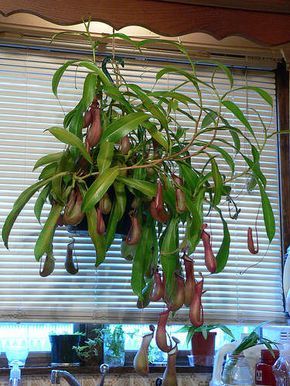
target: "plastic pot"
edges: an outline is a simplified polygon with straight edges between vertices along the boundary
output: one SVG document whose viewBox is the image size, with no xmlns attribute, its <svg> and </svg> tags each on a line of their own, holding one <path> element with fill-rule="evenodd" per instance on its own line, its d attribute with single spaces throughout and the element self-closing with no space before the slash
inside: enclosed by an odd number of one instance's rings
<svg viewBox="0 0 290 386">
<path fill-rule="evenodd" d="M 74 346 L 78 346 L 80 341 L 80 335 L 50 335 L 49 337 L 51 345 L 51 366 L 63 366 L 61 367 L 69 366 L 80 366 L 80 360 L 76 352 L 73 348 Z"/>
<path fill-rule="evenodd" d="M 133 195 L 129 192 L 127 190 L 126 195 L 127 193 L 127 199 L 125 212 L 123 216 L 120 220 L 117 225 L 116 231 L 116 235 L 125 236 L 127 235 L 129 231 L 131 226 L 131 222 L 130 218 L 129 213 L 132 208 L 131 209 L 131 204 L 133 199 Z M 71 233 L 83 235 L 88 233 L 88 226 L 86 216 L 85 216 L 83 220 L 77 225 L 75 226 L 69 225 L 66 227 L 69 233 Z M 112 201 L 115 200 L 115 196 L 112 189 L 108 190 L 109 197 L 110 197 Z M 107 227 L 110 215 L 104 215 L 104 221 Z M 90 186 L 90 184 L 95 180 L 91 180 L 88 182 L 88 186 Z"/>
<path fill-rule="evenodd" d="M 215 342 L 216 332 L 208 332 L 207 339 L 205 339 L 201 332 L 199 332 L 194 334 L 191 341 L 192 345 L 192 349 L 193 363 L 194 366 L 213 366 L 214 357 L 215 351 Z"/>
</svg>

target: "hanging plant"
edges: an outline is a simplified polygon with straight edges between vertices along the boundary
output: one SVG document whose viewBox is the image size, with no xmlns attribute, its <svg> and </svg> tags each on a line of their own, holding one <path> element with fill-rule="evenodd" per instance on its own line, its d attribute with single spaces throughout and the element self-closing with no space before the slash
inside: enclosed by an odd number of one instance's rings
<svg viewBox="0 0 290 386">
<path fill-rule="evenodd" d="M 166 42 L 174 45 L 188 60 L 188 70 L 171 65 L 161 68 L 156 75 L 156 85 L 172 73 L 180 79 L 180 84 L 171 89 L 148 90 L 128 81 L 120 69 L 125 64 L 123 59 L 111 57 L 100 62 L 95 58 L 100 40 L 95 40 L 89 32 L 89 22 L 84 35 L 92 45 L 93 58 L 66 62 L 55 73 L 52 80 L 52 91 L 57 98 L 61 77 L 69 67 L 82 68 L 88 72 L 84 80 L 82 95 L 77 105 L 64 117 L 63 127 L 52 127 L 46 130 L 65 146 L 63 151 L 45 155 L 36 162 L 34 169 L 43 168 L 37 181 L 20 194 L 5 221 L 2 231 L 2 238 L 7 249 L 10 232 L 16 219 L 32 196 L 38 194 L 34 209 L 36 217 L 40 223 L 43 204 L 48 201 L 51 208 L 36 241 L 34 251 L 36 261 L 45 258 L 44 276 L 51 273 L 54 267 L 53 238 L 58 225 L 77 225 L 86 218 L 88 232 L 96 251 L 96 268 L 103 262 L 114 238 L 118 224 L 127 216 L 130 221 L 130 226 L 122 244 L 122 257 L 132 261 L 131 287 L 138 300 L 138 307 L 145 307 L 152 301 L 164 300 L 168 308 L 163 316 L 172 311 L 177 311 L 184 303 L 190 307 L 190 319 L 198 328 L 203 322 L 202 298 L 204 277 L 195 278 L 194 273 L 192 255 L 200 242 L 204 246 L 205 266 L 212 275 L 221 272 L 227 264 L 231 239 L 227 221 L 222 210 L 222 203 L 227 200 L 236 213 L 229 212 L 230 218 L 238 219 L 239 210 L 231 196 L 231 187 L 240 176 L 251 176 L 251 190 L 256 187 L 260 191 L 262 212 L 267 235 L 270 243 L 275 235 L 275 222 L 270 202 L 266 192 L 266 178 L 260 167 L 260 157 L 271 135 L 258 112 L 257 116 L 264 129 L 264 138 L 260 140 L 241 108 L 230 98 L 238 89 L 254 92 L 267 104 L 272 106 L 272 97 L 261 88 L 249 86 L 235 88 L 231 71 L 220 62 L 212 62 L 212 78 L 205 80 L 198 76 L 195 64 L 181 44 Z M 223 229 L 223 239 L 215 255 L 211 240 L 211 233 L 207 228 L 205 210 L 218 215 Z M 123 34 L 114 34 L 105 39 L 124 39 L 139 50 L 153 40 L 147 40 L 136 43 Z M 156 335 L 168 351 L 173 347 L 172 342 L 166 342 L 166 332 L 163 321 Z M 220 92 L 216 84 L 216 75 L 219 71 L 225 76 L 228 88 Z M 71 246 L 69 246 L 66 267 L 71 274 L 79 270 L 73 266 Z M 235 173 L 235 159 L 238 155 L 244 162 L 244 172 Z M 251 253 L 257 252 L 250 234 L 248 243 Z M 246 143 L 251 151 L 250 155 L 242 152 L 241 143 Z M 216 107 L 207 102 L 209 93 L 215 97 Z M 230 114 L 239 125 L 235 126 L 226 117 Z M 181 237 L 179 230 L 181 223 L 186 235 Z M 185 265 L 186 281 L 183 277 L 183 260 Z M 107 62 L 112 64 L 113 70 L 108 71 Z M 188 123 L 184 127 L 184 117 Z M 194 163 L 199 156 L 199 164 Z M 182 91 L 185 85 L 188 92 Z"/>
</svg>

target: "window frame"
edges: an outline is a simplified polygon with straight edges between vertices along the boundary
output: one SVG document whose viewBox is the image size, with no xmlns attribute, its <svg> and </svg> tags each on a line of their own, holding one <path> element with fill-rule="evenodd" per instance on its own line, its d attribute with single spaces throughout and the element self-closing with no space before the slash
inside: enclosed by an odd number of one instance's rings
<svg viewBox="0 0 290 386">
<path fill-rule="evenodd" d="M 290 193 L 290 135 L 288 132 L 287 134 L 279 135 L 278 144 L 278 153 L 279 173 L 280 185 L 279 189 L 280 197 L 280 214 L 281 230 L 281 249 L 282 257 L 286 252 L 287 248 L 290 244 L 290 205 L 288 204 Z M 289 130 L 289 123 L 290 125 L 289 115 L 290 111 L 289 106 L 289 73 L 286 64 L 283 60 L 282 62 L 278 63 L 276 70 L 274 70 L 276 74 L 276 95 L 277 117 L 277 126 L 279 130 Z M 28 361 L 28 367 L 36 367 L 35 371 L 38 374 L 42 373 L 46 374 L 50 368 L 49 363 L 49 352 L 33 352 Z M 95 326 L 90 323 L 84 324 L 74 323 L 74 330 L 86 332 L 86 333 Z M 206 372 L 210 369 L 202 368 L 204 369 L 196 368 L 194 369 L 190 368 L 190 372 Z M 5 368 L 5 358 L 1 357 L 0 363 L 1 367 Z M 33 370 L 26 369 L 23 374 L 34 374 Z M 161 368 L 155 367 L 157 372 Z M 283 267 L 283 259 L 280 260 Z M 132 351 L 129 356 L 132 357 Z M 91 368 L 92 373 L 95 371 Z M 185 351 L 184 355 L 188 353 Z M 6 374 L 4 369 L 4 374 Z"/>
<path fill-rule="evenodd" d="M 281 213 L 280 217 L 282 234 L 281 239 L 282 243 L 281 248 L 282 256 L 286 253 L 287 248 L 290 244 L 290 207 L 289 203 L 290 189 L 290 133 L 278 135 L 278 148 L 280 179 L 280 200 L 281 198 L 280 207 Z M 276 71 L 276 94 L 277 116 L 277 124 L 278 130 L 289 131 L 290 126 L 289 113 L 290 115 L 289 100 L 289 71 L 284 60 L 278 63 Z"/>
<path fill-rule="evenodd" d="M 289 83 L 290 79 L 289 74 L 289 69 L 284 59 L 277 64 L 276 73 L 276 96 L 277 118 L 277 127 L 279 131 L 289 131 L 278 136 L 278 151 L 279 173 L 280 187 L 279 185 L 280 199 L 280 213 L 281 235 L 281 259 L 282 275 L 281 280 L 283 289 L 283 279 L 285 256 L 287 252 L 287 249 L 290 245 L 290 207 L 289 203 L 290 191 L 290 132 L 289 134 L 290 124 L 290 112 L 289 99 L 290 87 Z M 285 303 L 286 299 L 286 295 L 283 290 L 284 311 L 286 314 L 286 318 L 289 322 L 290 315 L 286 313 Z"/>
</svg>

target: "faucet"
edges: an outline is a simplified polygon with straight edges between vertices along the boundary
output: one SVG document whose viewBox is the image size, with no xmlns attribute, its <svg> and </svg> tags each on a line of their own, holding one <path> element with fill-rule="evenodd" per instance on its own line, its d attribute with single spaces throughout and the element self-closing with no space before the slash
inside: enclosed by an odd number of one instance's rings
<svg viewBox="0 0 290 386">
<path fill-rule="evenodd" d="M 104 382 L 106 374 L 109 370 L 109 365 L 104 363 L 104 365 L 103 363 L 100 367 L 100 372 L 102 375 L 101 381 L 99 385 L 100 386 L 104 386 Z"/>
<path fill-rule="evenodd" d="M 21 385 L 21 370 L 18 364 L 16 363 L 15 365 L 14 363 L 10 371 L 9 384 L 11 386 L 17 386 Z"/>
<path fill-rule="evenodd" d="M 74 376 L 67 371 L 63 370 L 52 370 L 51 373 L 50 382 L 51 380 L 51 385 L 59 385 L 61 380 L 59 379 L 64 378 L 70 386 L 81 386 L 81 385 Z M 104 384 L 105 376 L 109 369 L 109 366 L 106 364 L 102 364 L 100 367 L 100 372 L 102 376 L 101 379 L 99 386 L 104 386 Z M 17 386 L 17 384 L 14 385 Z"/>
<path fill-rule="evenodd" d="M 70 386 L 81 386 L 81 385 L 74 376 L 69 373 L 68 371 L 62 370 L 53 370 L 51 371 L 51 375 L 50 382 L 51 380 L 51 385 L 59 385 L 60 383 L 60 379 L 63 378 L 65 379 Z"/>
</svg>

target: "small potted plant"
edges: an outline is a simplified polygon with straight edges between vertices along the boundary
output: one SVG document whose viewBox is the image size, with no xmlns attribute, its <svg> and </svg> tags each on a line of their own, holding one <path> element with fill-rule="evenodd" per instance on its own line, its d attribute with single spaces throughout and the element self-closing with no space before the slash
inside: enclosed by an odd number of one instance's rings
<svg viewBox="0 0 290 386">
<path fill-rule="evenodd" d="M 79 345 L 80 339 L 83 334 L 78 332 L 71 334 L 51 334 L 49 337 L 51 345 L 51 364 L 53 367 L 62 366 L 60 367 L 69 366 L 80 366 L 80 359 L 74 349 L 76 347 Z"/>
<path fill-rule="evenodd" d="M 76 346 L 73 347 L 81 361 L 82 362 L 86 365 L 93 365 L 100 364 L 102 351 L 103 337 L 102 331 L 99 329 L 93 329 L 92 332 L 93 333 L 92 337 L 91 337 L 84 341 L 84 344 Z"/>
<path fill-rule="evenodd" d="M 215 338 L 217 332 L 212 330 L 219 329 L 230 336 L 234 340 L 235 338 L 230 329 L 224 325 L 220 324 L 205 324 L 199 327 L 195 327 L 191 325 L 187 325 L 183 327 L 180 331 L 187 332 L 186 341 L 188 345 L 191 341 L 191 347 L 192 355 L 189 359 L 191 365 L 212 366 L 215 352 Z"/>
<path fill-rule="evenodd" d="M 111 367 L 119 367 L 124 366 L 125 360 L 125 334 L 123 329 L 121 325 L 118 325 L 113 328 L 109 327 L 102 330 L 103 337 L 104 343 L 103 350 L 104 348 L 104 363 L 108 364 Z"/>
</svg>

